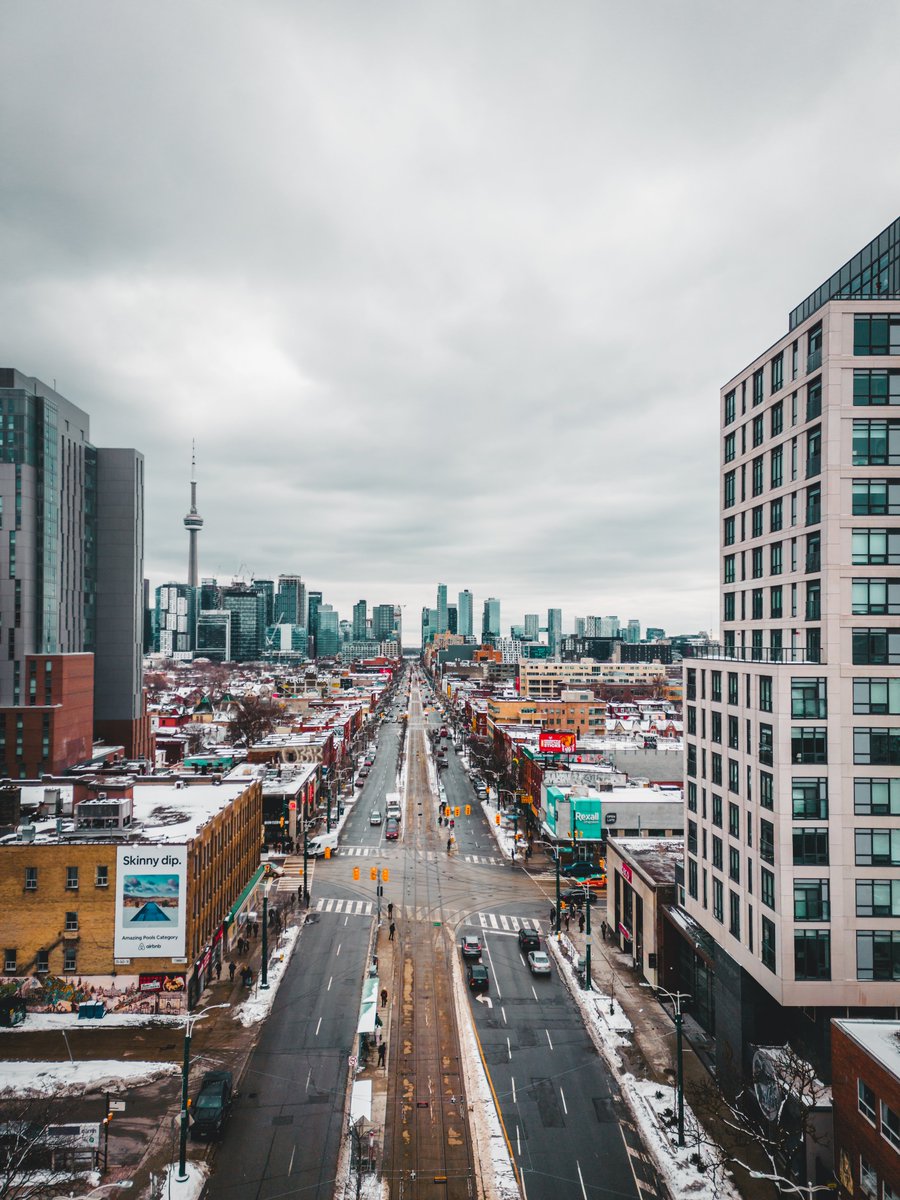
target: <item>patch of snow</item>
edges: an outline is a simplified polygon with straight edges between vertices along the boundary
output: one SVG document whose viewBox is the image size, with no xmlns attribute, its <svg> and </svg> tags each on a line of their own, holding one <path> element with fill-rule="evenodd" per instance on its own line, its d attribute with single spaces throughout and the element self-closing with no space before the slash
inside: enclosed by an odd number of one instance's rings
<svg viewBox="0 0 900 1200">
<path fill-rule="evenodd" d="M 131 1086 L 137 1081 L 146 1082 L 171 1074 L 179 1074 L 181 1070 L 179 1063 L 127 1062 L 112 1060 L 83 1060 L 75 1062 L 65 1061 L 56 1062 L 10 1061 L 0 1062 L 0 1094 L 8 1096 L 30 1096 L 51 1095 L 55 1098 L 63 1096 L 76 1096 L 99 1088 L 112 1091 Z"/>
<path fill-rule="evenodd" d="M 260 974 L 257 975 L 252 995 L 234 1010 L 233 1017 L 245 1027 L 252 1025 L 266 1018 L 270 1012 L 281 981 L 286 971 L 298 939 L 301 927 L 293 926 L 281 934 L 276 948 L 271 952 L 267 974 L 268 989 L 263 990 L 260 986 Z"/>
<path fill-rule="evenodd" d="M 23 1023 L 12 1028 L 0 1027 L 0 1035 L 46 1031 L 69 1031 L 76 1029 L 80 1032 L 92 1030 L 101 1030 L 113 1027 L 134 1026 L 175 1025 L 184 1026 L 184 1015 L 125 1013 L 107 1012 L 104 1018 L 97 1020 L 79 1020 L 76 1012 L 70 1013 L 29 1013 Z"/>
<path fill-rule="evenodd" d="M 167 1169 L 163 1177 L 160 1195 L 163 1200 L 200 1200 L 209 1172 L 206 1163 L 186 1162 L 186 1181 L 178 1180 L 178 1164 L 171 1164 Z"/>
</svg>

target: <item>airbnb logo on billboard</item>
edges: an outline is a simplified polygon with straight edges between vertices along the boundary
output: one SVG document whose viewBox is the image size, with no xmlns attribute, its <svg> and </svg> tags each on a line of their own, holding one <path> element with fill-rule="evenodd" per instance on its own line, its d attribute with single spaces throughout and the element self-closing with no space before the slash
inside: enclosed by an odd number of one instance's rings
<svg viewBox="0 0 900 1200">
<path fill-rule="evenodd" d="M 576 738 L 574 733 L 564 732 L 541 732 L 539 736 L 539 750 L 543 753 L 565 753 L 574 752 L 576 747 Z"/>
</svg>

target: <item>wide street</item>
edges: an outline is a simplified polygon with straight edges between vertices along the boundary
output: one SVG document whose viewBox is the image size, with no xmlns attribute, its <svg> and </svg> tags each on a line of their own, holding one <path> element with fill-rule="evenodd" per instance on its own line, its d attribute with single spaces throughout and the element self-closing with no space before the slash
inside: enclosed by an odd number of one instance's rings
<svg viewBox="0 0 900 1200">
<path fill-rule="evenodd" d="M 452 988 L 460 986 L 450 967 L 463 933 L 478 933 L 491 980 L 487 995 L 463 1001 L 475 1026 L 521 1186 L 527 1200 L 558 1200 L 561 1187 L 583 1197 L 638 1197 L 634 1171 L 642 1172 L 632 1132 L 619 1124 L 620 1106 L 612 1082 L 555 967 L 549 978 L 532 977 L 515 935 L 521 925 L 546 932 L 552 880 L 540 885 L 501 857 L 463 766 L 448 740 L 449 767 L 440 774 L 449 804 L 459 806 L 453 854 L 447 852 L 448 827 L 439 825 L 426 725 L 440 723 L 431 694 L 412 684 L 406 749 L 408 785 L 399 841 L 385 840 L 385 825 L 368 822 L 373 807 L 384 813 L 385 793 L 395 791 L 400 722 L 386 721 L 380 730 L 375 764 L 343 827 L 339 851 L 331 860 L 317 859 L 311 877 L 311 916 L 248 1066 L 226 1136 L 213 1157 L 212 1197 L 274 1197 L 296 1192 L 323 1199 L 333 1193 L 348 1080 L 348 1056 L 354 1052 L 359 1000 L 378 908 L 371 868 L 388 869 L 382 905 L 392 902 L 397 929 L 394 978 L 380 980 L 391 994 L 384 1025 L 388 1051 L 387 1102 L 381 1168 L 392 1194 L 406 1198 L 433 1193 L 435 1175 L 443 1179 L 444 1196 L 474 1196 L 485 1165 L 477 1162 L 467 1127 Z M 406 688 L 399 688 L 395 709 L 404 712 Z"/>
</svg>

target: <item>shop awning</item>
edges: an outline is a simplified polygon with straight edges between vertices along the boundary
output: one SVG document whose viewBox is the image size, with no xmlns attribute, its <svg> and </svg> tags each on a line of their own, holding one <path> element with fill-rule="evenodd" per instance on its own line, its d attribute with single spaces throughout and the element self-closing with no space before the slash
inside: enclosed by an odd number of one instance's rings
<svg viewBox="0 0 900 1200">
<path fill-rule="evenodd" d="M 266 872 L 267 868 L 265 864 L 257 869 L 235 903 L 229 911 L 226 918 L 226 923 L 230 925 L 235 919 L 241 909 L 258 884 L 260 880 Z"/>
<path fill-rule="evenodd" d="M 379 987 L 379 981 L 377 977 L 367 977 L 364 983 L 362 1000 L 360 1008 L 357 1032 L 359 1034 L 374 1032 L 376 1026 L 377 1006 Z"/>
</svg>

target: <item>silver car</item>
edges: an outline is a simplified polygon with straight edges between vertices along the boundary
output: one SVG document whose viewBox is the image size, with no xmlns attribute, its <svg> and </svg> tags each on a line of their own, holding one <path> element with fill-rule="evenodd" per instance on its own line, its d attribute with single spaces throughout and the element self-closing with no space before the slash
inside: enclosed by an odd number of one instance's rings
<svg viewBox="0 0 900 1200">
<path fill-rule="evenodd" d="M 549 956 L 543 951 L 536 950 L 528 952 L 527 959 L 528 965 L 533 975 L 549 975 L 551 970 Z"/>
<path fill-rule="evenodd" d="M 370 825 L 382 825 L 382 813 L 376 809 L 370 812 L 369 821 Z"/>
</svg>

